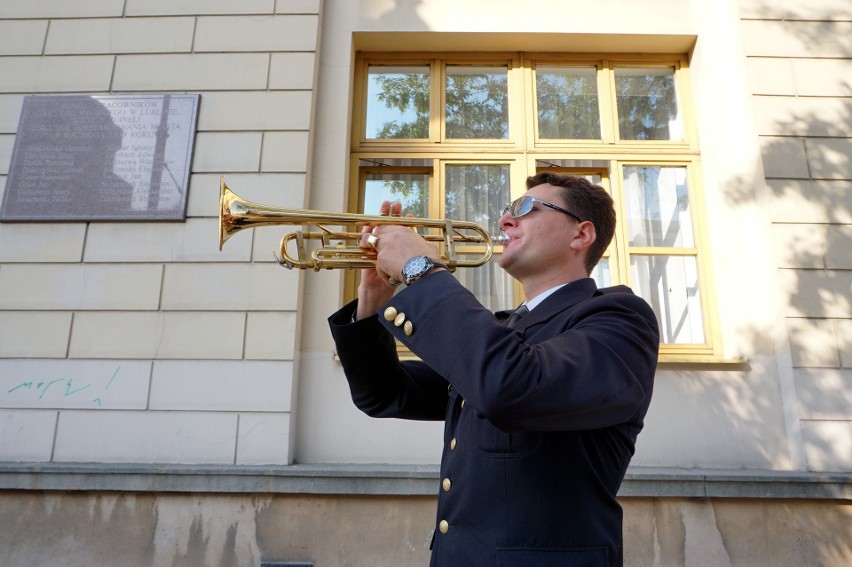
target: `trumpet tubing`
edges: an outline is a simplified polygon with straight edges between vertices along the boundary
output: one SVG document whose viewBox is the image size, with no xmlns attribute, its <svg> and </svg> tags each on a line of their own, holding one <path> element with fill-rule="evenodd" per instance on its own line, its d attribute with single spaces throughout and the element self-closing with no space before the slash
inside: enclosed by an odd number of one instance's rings
<svg viewBox="0 0 852 567">
<path fill-rule="evenodd" d="M 492 255 L 494 244 L 503 243 L 503 237 L 491 237 L 481 225 L 466 221 L 354 214 L 274 207 L 245 200 L 229 189 L 222 176 L 220 184 L 219 229 L 219 249 L 234 234 L 246 228 L 275 225 L 287 225 L 309 227 L 306 231 L 288 232 L 281 240 L 276 258 L 280 264 L 290 269 L 340 269 L 369 268 L 375 265 L 376 251 L 362 248 L 357 243 L 362 235 L 362 231 L 332 230 L 326 226 L 355 227 L 388 225 L 405 226 L 413 229 L 424 228 L 436 231 L 422 235 L 426 240 L 443 243 L 441 260 L 453 271 L 458 267 L 478 267 L 488 262 Z M 459 258 L 456 246 L 475 245 L 485 248 L 472 257 Z M 319 243 L 309 251 L 308 243 L 313 241 Z M 290 246 L 295 246 L 296 256 L 290 255 Z"/>
</svg>

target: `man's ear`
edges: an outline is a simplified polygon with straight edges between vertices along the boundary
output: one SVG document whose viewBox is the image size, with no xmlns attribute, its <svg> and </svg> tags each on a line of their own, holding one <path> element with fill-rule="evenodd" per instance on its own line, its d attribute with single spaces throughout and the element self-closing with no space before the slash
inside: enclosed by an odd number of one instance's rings
<svg viewBox="0 0 852 567">
<path fill-rule="evenodd" d="M 597 236 L 594 224 L 590 221 L 583 221 L 577 225 L 577 232 L 571 243 L 571 247 L 577 251 L 588 249 L 596 240 Z"/>
</svg>

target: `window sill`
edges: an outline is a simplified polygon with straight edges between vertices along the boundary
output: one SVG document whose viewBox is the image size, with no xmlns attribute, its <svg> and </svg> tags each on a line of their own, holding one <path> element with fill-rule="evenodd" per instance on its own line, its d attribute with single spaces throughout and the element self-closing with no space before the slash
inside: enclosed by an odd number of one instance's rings
<svg viewBox="0 0 852 567">
<path fill-rule="evenodd" d="M 748 358 L 742 356 L 728 357 L 710 354 L 706 355 L 666 354 L 661 353 L 659 357 L 658 364 L 663 365 L 687 365 L 691 364 L 702 365 L 715 365 L 731 367 L 738 366 L 746 367 L 750 364 Z"/>
<path fill-rule="evenodd" d="M 436 496 L 440 471 L 436 465 L 346 464 L 308 464 L 253 466 L 219 465 L 73 463 L 0 463 L 0 490 L 59 491 L 88 491 L 286 494 Z M 697 469 L 630 467 L 619 492 L 619 498 L 726 498 L 852 500 L 852 472 Z"/>
</svg>

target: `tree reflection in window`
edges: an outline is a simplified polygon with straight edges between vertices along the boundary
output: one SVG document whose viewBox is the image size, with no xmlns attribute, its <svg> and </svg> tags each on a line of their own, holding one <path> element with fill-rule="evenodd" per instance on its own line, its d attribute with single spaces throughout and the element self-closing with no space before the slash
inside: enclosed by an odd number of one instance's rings
<svg viewBox="0 0 852 567">
<path fill-rule="evenodd" d="M 447 66 L 446 101 L 446 137 L 450 139 L 505 139 L 509 138 L 508 115 L 508 76 L 506 67 L 485 67 Z"/>
<path fill-rule="evenodd" d="M 561 67 L 552 66 L 536 68 L 536 95 L 538 126 L 538 134 L 540 139 L 601 139 L 599 100 L 597 90 L 597 69 L 593 67 Z"/>
<path fill-rule="evenodd" d="M 680 119 L 676 94 L 673 68 L 657 68 L 617 67 L 615 73 L 616 99 L 620 140 L 683 140 L 683 131 Z"/>
<path fill-rule="evenodd" d="M 425 139 L 429 137 L 430 77 L 430 68 L 426 66 L 403 66 L 399 67 L 381 66 L 370 66 L 368 74 L 367 95 L 366 138 L 371 139 Z"/>
<path fill-rule="evenodd" d="M 405 214 L 409 213 L 416 217 L 428 217 L 428 194 L 429 178 L 428 174 L 412 173 L 368 173 L 366 177 L 363 210 L 365 214 L 377 214 L 382 201 L 387 200 L 393 202 L 398 201 L 402 203 Z"/>
</svg>

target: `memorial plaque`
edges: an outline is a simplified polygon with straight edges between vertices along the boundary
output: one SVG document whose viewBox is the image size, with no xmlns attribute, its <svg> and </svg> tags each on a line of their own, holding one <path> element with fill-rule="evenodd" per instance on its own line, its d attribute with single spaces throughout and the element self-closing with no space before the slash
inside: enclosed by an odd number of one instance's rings
<svg viewBox="0 0 852 567">
<path fill-rule="evenodd" d="M 0 216 L 2 221 L 105 220 L 185 220 L 187 195 L 200 95 L 158 94 L 124 96 L 26 96 L 24 100 Z"/>
</svg>

